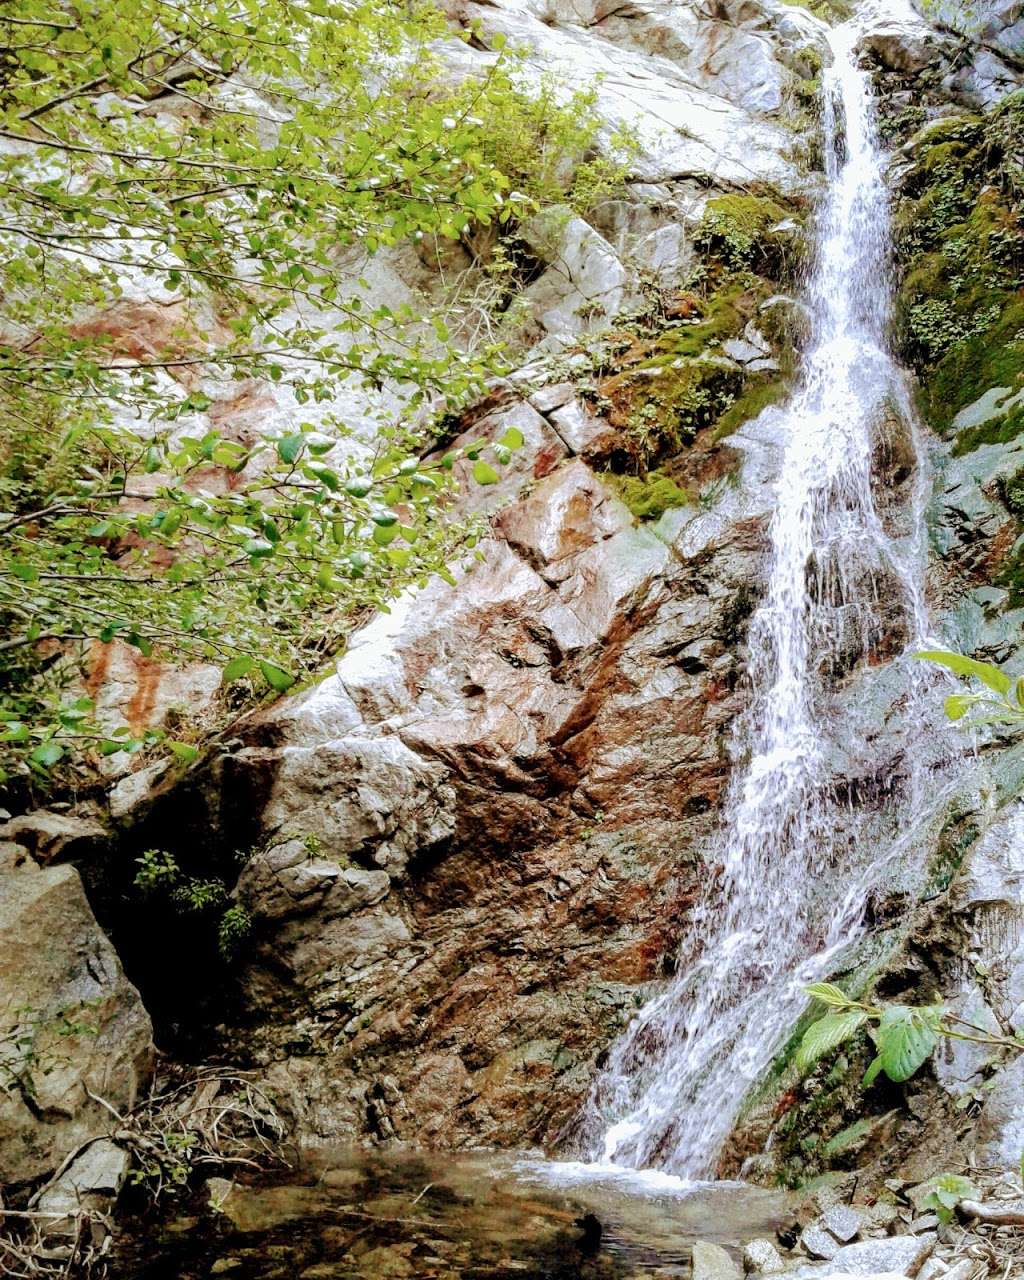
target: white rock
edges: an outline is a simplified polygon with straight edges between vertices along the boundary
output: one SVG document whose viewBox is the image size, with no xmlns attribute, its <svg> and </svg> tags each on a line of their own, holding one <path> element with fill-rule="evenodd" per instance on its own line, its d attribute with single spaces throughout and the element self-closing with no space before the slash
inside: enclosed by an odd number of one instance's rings
<svg viewBox="0 0 1024 1280">
<path fill-rule="evenodd" d="M 800 1239 L 801 1246 L 811 1257 L 828 1260 L 833 1259 L 839 1251 L 840 1245 L 833 1235 L 824 1229 L 819 1220 L 807 1226 L 802 1232 Z"/>
<path fill-rule="evenodd" d="M 824 1211 L 819 1220 L 822 1226 L 841 1243 L 848 1243 L 860 1232 L 862 1225 L 862 1218 L 856 1209 L 844 1204 L 835 1204 Z"/>
<path fill-rule="evenodd" d="M 834 1277 L 866 1277 L 875 1280 L 881 1275 L 913 1275 L 930 1255 L 936 1243 L 935 1235 L 919 1236 L 900 1236 L 874 1240 L 867 1240 L 844 1246 L 823 1267 L 819 1264 L 798 1267 L 787 1273 L 787 1280 L 830 1280 Z"/>
<path fill-rule="evenodd" d="M 786 1263 L 773 1243 L 766 1239 L 756 1239 L 751 1241 L 744 1247 L 743 1258 L 745 1269 L 750 1272 L 755 1272 L 761 1275 L 775 1275 L 786 1271 Z"/>
<path fill-rule="evenodd" d="M 742 1280 L 742 1272 L 740 1266 L 725 1249 L 716 1244 L 698 1240 L 693 1244 L 692 1259 L 692 1280 Z"/>
</svg>

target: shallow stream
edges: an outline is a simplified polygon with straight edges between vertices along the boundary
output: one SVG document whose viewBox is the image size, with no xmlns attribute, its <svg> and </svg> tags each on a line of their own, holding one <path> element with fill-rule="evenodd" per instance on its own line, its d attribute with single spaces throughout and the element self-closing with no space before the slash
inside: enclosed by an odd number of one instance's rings
<svg viewBox="0 0 1024 1280">
<path fill-rule="evenodd" d="M 723 1244 L 738 1256 L 745 1241 L 786 1229 L 792 1219 L 792 1196 L 735 1183 L 690 1183 L 660 1174 L 637 1175 L 555 1163 L 507 1152 L 374 1154 L 321 1150 L 301 1166 L 247 1186 L 212 1180 L 207 1203 L 159 1228 L 140 1221 L 138 1243 L 128 1246 L 112 1271 L 115 1280 L 203 1280 L 214 1275 L 239 1280 L 378 1280 L 388 1277 L 442 1280 L 592 1280 L 689 1276 L 692 1244 L 697 1239 Z"/>
</svg>

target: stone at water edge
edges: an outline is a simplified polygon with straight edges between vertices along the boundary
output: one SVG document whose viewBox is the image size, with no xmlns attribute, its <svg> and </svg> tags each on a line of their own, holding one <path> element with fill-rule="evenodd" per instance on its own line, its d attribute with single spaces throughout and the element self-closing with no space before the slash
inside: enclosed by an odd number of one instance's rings
<svg viewBox="0 0 1024 1280">
<path fill-rule="evenodd" d="M 863 1280 L 877 1280 L 881 1276 L 915 1276 L 934 1249 L 937 1237 L 933 1234 L 921 1236 L 902 1236 L 868 1240 L 845 1246 L 826 1264 L 817 1263 L 798 1267 L 787 1273 L 787 1280 L 832 1280 L 836 1277 L 859 1277 Z"/>
<path fill-rule="evenodd" d="M 773 1243 L 766 1239 L 755 1239 L 744 1246 L 743 1257 L 744 1266 L 747 1271 L 766 1276 L 780 1274 L 786 1270 L 786 1263 Z"/>
<path fill-rule="evenodd" d="M 838 1241 L 845 1244 L 853 1240 L 860 1232 L 863 1224 L 861 1215 L 853 1208 L 844 1204 L 835 1204 L 824 1211 L 819 1220 L 821 1225 Z"/>
<path fill-rule="evenodd" d="M 834 1236 L 824 1229 L 819 1219 L 804 1229 L 800 1237 L 800 1244 L 809 1256 L 820 1259 L 830 1260 L 836 1256 L 841 1246 Z"/>
<path fill-rule="evenodd" d="M 693 1244 L 692 1259 L 692 1280 L 742 1280 L 742 1272 L 739 1265 L 723 1247 L 709 1242 L 697 1241 Z"/>
</svg>

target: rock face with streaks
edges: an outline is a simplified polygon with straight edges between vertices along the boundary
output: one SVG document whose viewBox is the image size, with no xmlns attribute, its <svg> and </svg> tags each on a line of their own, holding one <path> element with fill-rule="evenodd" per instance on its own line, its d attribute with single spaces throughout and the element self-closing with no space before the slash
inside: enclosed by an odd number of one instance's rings
<svg viewBox="0 0 1024 1280">
<path fill-rule="evenodd" d="M 568 1118 L 589 1078 L 594 1055 L 632 1008 L 643 983 L 661 976 L 699 873 L 689 851 L 711 821 L 727 771 L 723 734 L 739 704 L 735 644 L 758 567 L 765 513 L 752 495 L 730 494 L 731 511 L 676 510 L 673 520 L 639 527 L 615 495 L 525 400 L 476 423 L 477 437 L 518 425 L 533 443 L 524 448 L 480 556 L 451 587 L 439 582 L 406 599 L 358 634 L 328 680 L 265 716 L 232 759 L 233 786 L 256 791 L 272 778 L 261 820 L 274 841 L 244 869 L 237 894 L 256 922 L 255 951 L 242 972 L 247 1007 L 263 1021 L 258 1053 L 278 1096 L 289 1099 L 308 1138 L 342 1133 L 443 1143 L 549 1141 Z"/>
</svg>

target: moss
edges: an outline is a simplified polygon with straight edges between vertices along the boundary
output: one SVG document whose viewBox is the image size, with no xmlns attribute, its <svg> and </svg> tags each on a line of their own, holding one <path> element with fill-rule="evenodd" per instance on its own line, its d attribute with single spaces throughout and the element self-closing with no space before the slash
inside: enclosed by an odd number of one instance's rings
<svg viewBox="0 0 1024 1280">
<path fill-rule="evenodd" d="M 1005 302 L 992 325 L 958 343 L 923 376 L 923 401 L 928 418 L 937 428 L 946 429 L 960 410 L 975 401 L 991 386 L 1005 386 L 1015 390 L 1024 378 L 1024 339 L 1018 336 L 1024 333 L 1024 297 L 1015 296 Z"/>
<path fill-rule="evenodd" d="M 1008 591 L 1007 607 L 1012 610 L 1024 606 L 1024 542 L 1019 540 L 994 577 L 995 584 L 1004 588 Z"/>
<path fill-rule="evenodd" d="M 934 427 L 945 430 L 958 412 L 994 385 L 1013 387 L 1024 377 L 1024 297 L 1019 290 L 1024 263 L 1024 214 L 1019 163 L 1014 159 L 1024 138 L 1024 93 L 987 115 L 965 114 L 941 120 L 916 133 L 909 147 L 915 158 L 895 220 L 897 250 L 905 271 L 898 298 L 897 321 L 902 348 L 921 376 L 923 412 Z M 984 441 L 985 431 L 957 444 L 961 453 Z M 1010 427 L 986 427 L 995 437 Z"/>
<path fill-rule="evenodd" d="M 722 196 L 709 200 L 695 234 L 695 243 L 699 249 L 735 269 L 758 265 L 774 278 L 784 265 L 788 253 L 794 250 L 793 238 L 789 230 L 778 230 L 779 226 L 792 217 L 792 213 L 771 197 L 745 194 Z"/>
<path fill-rule="evenodd" d="M 958 434 L 952 449 L 953 456 L 962 456 L 984 445 L 1009 443 L 1024 433 L 1024 404 L 1018 403 L 1006 414 L 998 415 L 975 426 L 965 429 Z M 1016 514 L 1024 517 L 1024 473 L 1020 473 L 1014 481 L 1008 482 L 1007 493 L 1011 484 L 1016 484 L 1016 501 L 1020 503 L 1020 511 L 1011 505 Z"/>
<path fill-rule="evenodd" d="M 757 375 L 749 379 L 745 389 L 719 418 L 715 425 L 712 439 L 717 442 L 725 438 L 746 422 L 757 416 L 765 408 L 782 400 L 789 390 L 790 380 L 786 375 Z"/>
<path fill-rule="evenodd" d="M 606 476 L 633 515 L 640 520 L 656 520 L 669 509 L 691 505 L 696 499 L 691 492 L 681 487 L 669 476 L 660 471 L 654 470 L 643 476 L 619 475 L 610 474 Z"/>
<path fill-rule="evenodd" d="M 1024 521 L 1024 467 L 1003 483 L 1002 490 L 1003 501 L 1007 507 L 1019 520 Z M 1024 419 L 1021 423 L 1021 430 L 1024 430 Z"/>
<path fill-rule="evenodd" d="M 877 1123 L 877 1117 L 864 1117 L 843 1129 L 822 1145 L 820 1154 L 827 1159 L 833 1158 L 860 1147 L 875 1127 Z"/>
</svg>

